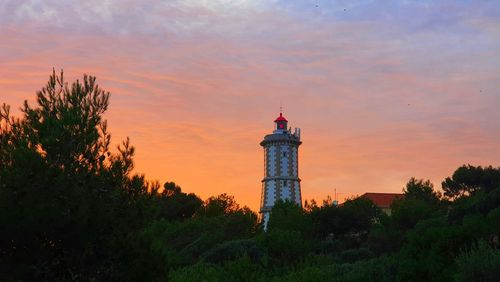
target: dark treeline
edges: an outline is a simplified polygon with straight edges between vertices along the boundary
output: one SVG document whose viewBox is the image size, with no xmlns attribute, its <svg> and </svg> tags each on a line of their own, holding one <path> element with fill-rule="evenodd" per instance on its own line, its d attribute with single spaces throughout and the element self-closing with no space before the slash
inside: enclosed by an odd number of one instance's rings
<svg viewBox="0 0 500 282">
<path fill-rule="evenodd" d="M 197 195 L 184 193 L 175 183 L 147 182 L 144 176 L 132 173 L 134 149 L 126 139 L 114 154 L 110 149 L 110 137 L 103 115 L 108 106 L 109 94 L 97 86 L 94 77 L 86 77 L 68 86 L 62 76 L 54 73 L 45 87 L 37 93 L 36 107 L 24 102 L 21 119 L 12 117 L 8 106 L 4 105 L 0 111 L 0 276 L 3 281 L 233 281 L 497 281 L 500 276 L 500 168 L 463 165 L 442 182 L 443 195 L 435 190 L 431 182 L 412 178 L 403 189 L 404 197 L 393 204 L 391 215 L 385 214 L 369 200 L 360 198 L 351 199 L 337 207 L 328 198 L 321 203 L 307 203 L 303 209 L 289 202 L 278 202 L 273 210 L 267 232 L 263 231 L 256 214 L 246 207 L 240 207 L 231 196 L 224 194 L 203 201 Z"/>
</svg>

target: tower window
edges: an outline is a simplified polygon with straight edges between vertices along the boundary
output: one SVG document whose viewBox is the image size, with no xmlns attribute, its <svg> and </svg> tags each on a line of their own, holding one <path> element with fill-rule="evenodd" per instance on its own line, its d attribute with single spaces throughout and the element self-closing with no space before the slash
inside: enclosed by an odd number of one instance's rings
<svg viewBox="0 0 500 282">
<path fill-rule="evenodd" d="M 286 157 L 287 155 L 287 153 L 285 152 L 283 152 L 283 157 Z"/>
</svg>

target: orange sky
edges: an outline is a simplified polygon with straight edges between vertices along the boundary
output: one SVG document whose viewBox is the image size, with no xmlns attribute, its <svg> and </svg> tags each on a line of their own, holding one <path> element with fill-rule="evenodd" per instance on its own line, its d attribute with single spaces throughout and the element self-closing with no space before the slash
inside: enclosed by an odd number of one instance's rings
<svg viewBox="0 0 500 282">
<path fill-rule="evenodd" d="M 36 92 L 44 86 L 53 67 L 64 70 L 68 81 L 81 77 L 85 73 L 97 76 L 99 85 L 112 93 L 109 111 L 106 115 L 115 145 L 128 136 L 136 149 L 136 172 L 143 173 L 151 180 L 174 181 L 185 191 L 195 193 L 204 198 L 222 193 L 234 195 L 239 203 L 257 211 L 263 174 L 263 152 L 259 144 L 264 135 L 271 132 L 282 100 L 284 114 L 292 127 L 301 127 L 303 141 L 299 153 L 299 171 L 302 182 L 303 199 L 323 199 L 337 189 L 340 198 L 369 192 L 399 192 L 410 177 L 431 179 L 438 188 L 443 179 L 464 163 L 499 166 L 500 154 L 500 9 L 499 4 L 442 1 L 438 4 L 401 3 L 375 5 L 370 1 L 341 1 L 321 2 L 318 8 L 312 1 L 178 1 L 164 2 L 147 0 L 138 5 L 131 1 L 94 1 L 57 4 L 47 1 L 8 1 L 0 6 L 0 101 L 18 108 L 24 99 L 33 100 Z"/>
</svg>

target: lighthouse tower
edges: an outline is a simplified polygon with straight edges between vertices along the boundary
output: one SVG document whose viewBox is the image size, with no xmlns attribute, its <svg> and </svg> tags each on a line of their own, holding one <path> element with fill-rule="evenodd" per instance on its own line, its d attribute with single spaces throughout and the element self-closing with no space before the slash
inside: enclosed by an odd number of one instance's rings
<svg viewBox="0 0 500 282">
<path fill-rule="evenodd" d="M 264 149 L 264 177 L 262 181 L 262 189 L 260 211 L 265 229 L 269 220 L 270 213 L 276 201 L 280 200 L 287 201 L 292 201 L 302 206 L 300 179 L 298 175 L 298 148 L 302 142 L 300 140 L 300 129 L 296 127 L 293 134 L 287 126 L 288 122 L 281 112 L 279 116 L 275 121 L 275 129 L 272 134 L 266 135 L 260 144 Z"/>
</svg>

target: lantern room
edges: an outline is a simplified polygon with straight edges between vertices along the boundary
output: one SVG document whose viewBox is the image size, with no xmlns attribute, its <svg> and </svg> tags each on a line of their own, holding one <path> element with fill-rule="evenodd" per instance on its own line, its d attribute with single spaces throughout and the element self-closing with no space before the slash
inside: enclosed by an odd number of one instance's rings
<svg viewBox="0 0 500 282">
<path fill-rule="evenodd" d="M 280 131 L 287 131 L 287 119 L 284 117 L 283 116 L 281 112 L 279 116 L 279 117 L 276 118 L 274 122 L 276 123 L 276 127 L 275 130 Z"/>
</svg>

